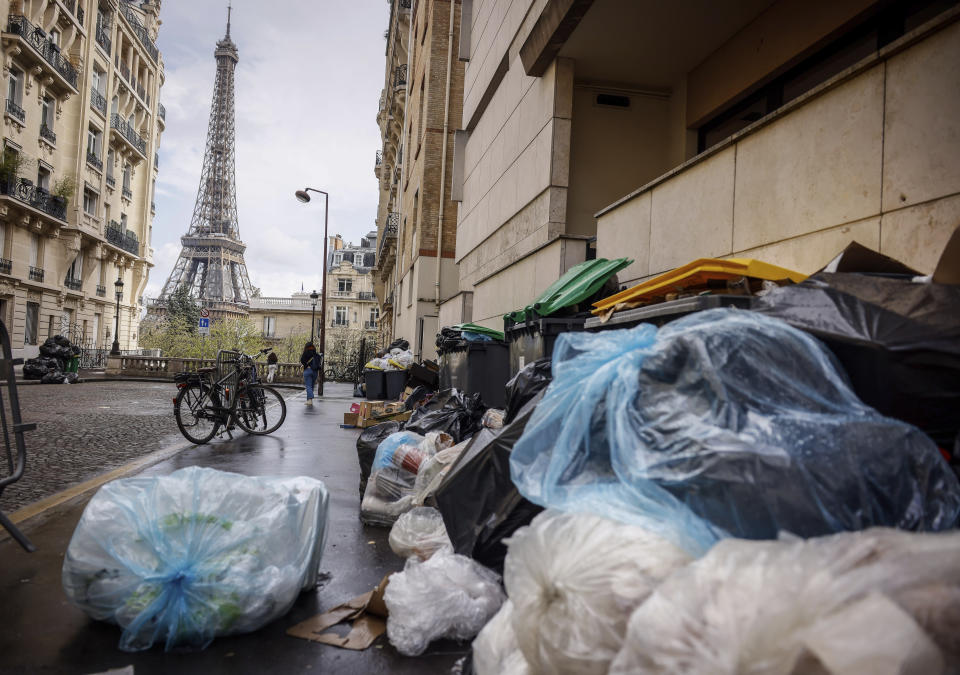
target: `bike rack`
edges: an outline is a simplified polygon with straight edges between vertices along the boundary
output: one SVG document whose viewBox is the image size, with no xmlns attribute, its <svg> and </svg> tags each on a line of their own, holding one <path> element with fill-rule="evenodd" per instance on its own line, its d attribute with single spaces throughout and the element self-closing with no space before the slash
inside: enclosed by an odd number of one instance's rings
<svg viewBox="0 0 960 675">
<path fill-rule="evenodd" d="M 22 422 L 16 387 L 14 366 L 23 364 L 23 359 L 13 359 L 9 335 L 5 325 L 0 320 L 0 343 L 2 343 L 2 358 L 0 358 L 0 379 L 5 379 L 7 387 L 7 402 L 3 400 L 2 388 L 0 388 L 0 422 L 6 452 L 9 475 L 0 479 L 0 496 L 7 486 L 18 481 L 24 472 L 26 453 L 24 433 L 36 429 L 36 424 Z M 0 523 L 27 552 L 33 552 L 37 549 L 0 509 Z M 10 425 L 7 419 L 7 406 L 10 413 Z"/>
</svg>

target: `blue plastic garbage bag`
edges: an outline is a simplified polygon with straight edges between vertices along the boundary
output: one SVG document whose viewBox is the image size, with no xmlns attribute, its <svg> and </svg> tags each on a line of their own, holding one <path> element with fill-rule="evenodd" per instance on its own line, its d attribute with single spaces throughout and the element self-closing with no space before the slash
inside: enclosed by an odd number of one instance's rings
<svg viewBox="0 0 960 675">
<path fill-rule="evenodd" d="M 62 571 L 63 587 L 69 599 L 93 618 L 118 624 L 123 630 L 119 647 L 126 651 L 139 651 L 162 641 L 167 650 L 180 646 L 205 648 L 216 636 L 250 632 L 287 613 L 301 591 L 314 587 L 327 531 L 328 493 L 322 482 L 307 477 L 281 478 L 252 477 L 191 466 L 167 476 L 121 479 L 104 485 L 86 507 L 67 550 Z"/>
<path fill-rule="evenodd" d="M 400 431 L 390 435 L 381 442 L 376 451 L 371 469 L 371 473 L 390 466 L 393 464 L 393 455 L 402 445 L 408 445 L 419 446 L 425 437 L 419 434 L 407 431 Z"/>
<path fill-rule="evenodd" d="M 879 525 L 929 531 L 955 527 L 960 509 L 960 485 L 933 443 L 917 428 L 881 415 L 858 400 L 827 349 L 819 341 L 781 321 L 747 312 L 719 309 L 694 314 L 657 329 L 649 325 L 594 334 L 572 332 L 559 337 L 553 354 L 553 382 L 511 455 L 511 476 L 522 494 L 535 503 L 562 510 L 592 512 L 651 528 L 697 555 L 720 537 L 773 538 L 782 530 L 806 537 Z"/>
</svg>

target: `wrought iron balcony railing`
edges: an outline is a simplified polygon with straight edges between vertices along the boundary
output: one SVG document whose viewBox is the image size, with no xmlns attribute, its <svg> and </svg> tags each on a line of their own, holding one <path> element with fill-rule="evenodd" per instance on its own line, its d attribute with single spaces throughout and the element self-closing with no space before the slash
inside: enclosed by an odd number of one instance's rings
<svg viewBox="0 0 960 675">
<path fill-rule="evenodd" d="M 349 326 L 349 320 L 339 320 L 335 319 L 330 322 L 330 327 L 334 328 L 345 327 Z"/>
<path fill-rule="evenodd" d="M 396 212 L 388 214 L 385 225 L 378 244 L 377 257 L 378 267 L 382 258 L 386 242 L 390 239 L 395 239 L 397 235 L 399 227 L 399 213 Z"/>
<path fill-rule="evenodd" d="M 127 20 L 135 34 L 154 62 L 158 62 L 159 50 L 150 38 L 148 32 L 134 12 L 130 7 L 128 3 L 121 3 L 121 9 L 124 16 Z"/>
<path fill-rule="evenodd" d="M 412 4 L 412 0 L 399 0 L 399 7 L 402 9 L 411 9 Z"/>
<path fill-rule="evenodd" d="M 376 152 L 375 165 L 377 167 L 381 166 L 383 160 L 383 156 L 382 151 L 379 150 Z"/>
<path fill-rule="evenodd" d="M 66 200 L 60 197 L 50 195 L 48 191 L 34 186 L 31 181 L 20 178 L 15 183 L 11 181 L 0 181 L 0 194 L 6 195 L 45 213 L 61 221 L 66 221 Z"/>
<path fill-rule="evenodd" d="M 94 167 L 99 171 L 102 171 L 103 167 L 102 161 L 96 154 L 88 152 L 86 158 L 87 163 Z"/>
<path fill-rule="evenodd" d="M 123 249 L 135 255 L 139 255 L 139 242 L 138 238 L 134 232 L 127 230 L 124 235 L 124 240 L 122 246 Z"/>
<path fill-rule="evenodd" d="M 9 32 L 17 34 L 24 38 L 75 90 L 78 82 L 78 73 L 74 66 L 62 56 L 58 46 L 50 40 L 42 29 L 33 26 L 27 18 L 21 15 L 10 15 L 8 26 Z"/>
<path fill-rule="evenodd" d="M 132 195 L 132 190 L 128 187 L 123 185 L 122 190 L 122 196 L 126 198 L 127 199 L 132 199 L 133 193 Z"/>
<path fill-rule="evenodd" d="M 106 295 L 106 287 L 103 285 L 97 285 L 96 290 L 96 295 L 100 297 L 105 297 Z"/>
<path fill-rule="evenodd" d="M 81 26 L 83 25 L 85 17 L 85 12 L 82 7 L 78 7 L 75 14 Z"/>
<path fill-rule="evenodd" d="M 107 104 L 105 96 L 94 87 L 91 87 L 91 106 L 106 116 Z"/>
<path fill-rule="evenodd" d="M 146 156 L 146 141 L 136 133 L 118 113 L 111 114 L 111 127 L 119 132 L 135 149 L 139 151 L 141 155 Z"/>
<path fill-rule="evenodd" d="M 28 278 L 32 281 L 43 282 L 44 278 L 44 270 L 40 268 L 29 266 Z"/>
<path fill-rule="evenodd" d="M 40 138 L 44 139 L 54 145 L 56 144 L 56 135 L 46 124 L 42 124 L 40 128 L 39 133 Z"/>
<path fill-rule="evenodd" d="M 95 36 L 97 44 L 109 55 L 111 51 L 112 42 L 109 34 L 110 26 L 106 25 L 98 25 L 96 29 Z"/>
<path fill-rule="evenodd" d="M 166 116 L 165 108 L 163 104 L 158 104 L 158 115 L 160 119 L 165 121 L 165 114 Z"/>
<path fill-rule="evenodd" d="M 12 263 L 10 259 L 0 258 L 0 273 L 5 274 L 11 274 L 12 270 Z"/>
<path fill-rule="evenodd" d="M 76 291 L 80 291 L 82 287 L 82 280 L 67 276 L 64 282 L 64 286 L 69 289 Z"/>
<path fill-rule="evenodd" d="M 156 206 L 155 202 L 151 202 L 151 213 L 154 214 L 156 213 Z"/>
<path fill-rule="evenodd" d="M 155 153 L 155 167 L 158 167 L 159 165 L 159 154 L 157 153 Z"/>
<path fill-rule="evenodd" d="M 376 300 L 376 295 L 372 292 L 366 292 L 360 291 L 362 292 L 358 292 L 358 300 L 365 301 L 371 301 Z"/>
<path fill-rule="evenodd" d="M 23 124 L 25 124 L 25 111 L 14 101 L 8 98 L 6 101 L 6 112 Z"/>
<path fill-rule="evenodd" d="M 367 330 L 377 330 L 378 326 L 377 322 L 367 321 L 365 322 L 364 323 L 364 329 Z"/>
<path fill-rule="evenodd" d="M 116 181 L 114 176 L 108 173 L 106 177 L 106 182 L 109 187 L 115 187 Z"/>
<path fill-rule="evenodd" d="M 119 55 L 116 56 L 115 63 L 120 71 L 123 78 L 129 82 L 131 73 L 129 67 L 124 61 L 120 60 Z"/>
<path fill-rule="evenodd" d="M 402 65 L 397 67 L 395 71 L 395 78 L 394 85 L 396 88 L 405 87 L 407 83 L 407 75 L 408 67 L 406 63 Z"/>
<path fill-rule="evenodd" d="M 123 228 L 118 222 L 111 220 L 104 231 L 105 237 L 109 243 L 122 248 L 123 240 L 124 239 Z"/>
</svg>

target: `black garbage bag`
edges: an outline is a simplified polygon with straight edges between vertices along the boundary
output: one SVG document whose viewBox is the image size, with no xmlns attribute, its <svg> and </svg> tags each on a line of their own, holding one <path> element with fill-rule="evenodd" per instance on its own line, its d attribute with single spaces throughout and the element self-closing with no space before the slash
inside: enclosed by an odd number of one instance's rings
<svg viewBox="0 0 960 675">
<path fill-rule="evenodd" d="M 528 364 L 515 375 L 506 385 L 506 414 L 503 422 L 509 423 L 513 420 L 524 405 L 547 387 L 552 379 L 551 367 L 552 363 L 551 358 L 547 355 Z"/>
<path fill-rule="evenodd" d="M 44 375 L 41 379 L 41 383 L 46 384 L 60 384 L 64 383 L 65 375 L 62 371 L 57 370 L 55 371 L 51 371 Z"/>
<path fill-rule="evenodd" d="M 25 361 L 23 367 L 23 377 L 27 380 L 40 380 L 49 370 L 46 366 L 41 364 L 38 359 L 32 359 Z"/>
<path fill-rule="evenodd" d="M 450 327 L 444 327 L 437 335 L 436 342 L 436 346 L 439 354 L 443 354 L 447 351 L 463 346 L 467 343 L 462 337 L 461 331 Z"/>
<path fill-rule="evenodd" d="M 70 372 L 65 374 L 65 382 L 70 384 L 74 384 L 78 382 L 79 378 L 79 374 L 74 372 Z"/>
<path fill-rule="evenodd" d="M 960 430 L 960 285 L 913 282 L 909 277 L 881 276 L 866 274 L 820 272 L 800 284 L 776 289 L 760 299 L 755 311 L 780 319 L 824 341 L 844 368 L 858 397 L 884 415 L 903 420 L 923 430 L 942 448 L 949 449 Z"/>
<path fill-rule="evenodd" d="M 422 385 L 416 387 L 407 398 L 405 401 L 405 410 L 415 410 L 421 402 L 425 401 L 433 392 L 431 389 Z"/>
<path fill-rule="evenodd" d="M 361 474 L 359 489 L 361 496 L 364 494 L 371 469 L 377 449 L 382 441 L 392 434 L 401 430 L 401 424 L 396 422 L 386 422 L 366 428 L 360 435 L 356 445 Z"/>
<path fill-rule="evenodd" d="M 409 350 L 409 342 L 404 339 L 400 338 L 393 341 L 388 347 L 387 352 L 388 352 L 394 349 L 400 349 L 401 351 L 405 351 Z"/>
<path fill-rule="evenodd" d="M 416 410 L 404 426 L 405 430 L 424 435 L 432 431 L 441 431 L 452 435 L 456 444 L 469 438 L 482 428 L 482 417 L 486 409 L 481 400 L 480 394 L 466 395 L 456 389 L 449 389 L 440 392 L 427 403 Z"/>
<path fill-rule="evenodd" d="M 520 527 L 529 523 L 543 508 L 530 502 L 519 493 L 511 480 L 509 462 L 510 454 L 514 445 L 519 439 L 543 394 L 542 389 L 519 412 L 513 422 L 497 430 L 485 429 L 475 436 L 451 467 L 432 499 L 433 505 L 441 512 L 448 534 L 456 552 L 472 557 L 482 564 L 502 574 L 506 548 L 502 542 Z"/>
</svg>

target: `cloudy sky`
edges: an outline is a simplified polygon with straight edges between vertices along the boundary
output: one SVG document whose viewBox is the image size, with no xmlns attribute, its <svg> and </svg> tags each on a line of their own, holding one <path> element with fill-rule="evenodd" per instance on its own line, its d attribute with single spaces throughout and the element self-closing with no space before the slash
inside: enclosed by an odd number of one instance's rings
<svg viewBox="0 0 960 675">
<path fill-rule="evenodd" d="M 236 70 L 236 168 L 240 234 L 247 247 L 245 258 L 251 282 L 267 296 L 288 296 L 302 286 L 308 291 L 322 286 L 323 207 L 322 194 L 303 205 L 294 199 L 294 191 L 310 185 L 331 194 L 329 232 L 353 241 L 374 228 L 378 194 L 373 172 L 375 152 L 381 146 L 375 118 L 384 75 L 384 34 L 390 14 L 386 0 L 233 0 L 232 38 L 239 48 L 240 60 Z M 159 45 L 165 64 L 165 81 L 160 97 L 166 108 L 166 130 L 162 136 L 152 245 L 156 256 L 145 296 L 155 298 L 174 265 L 181 246 L 179 239 L 189 228 L 199 182 L 215 74 L 214 47 L 225 31 L 227 0 L 166 0 L 162 5 Z"/>
</svg>

